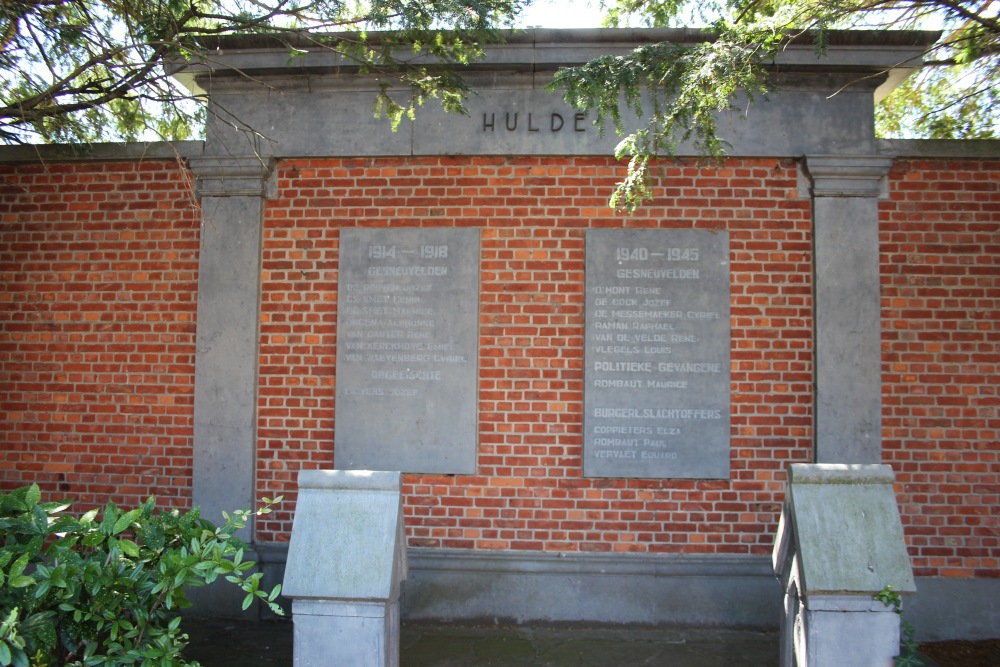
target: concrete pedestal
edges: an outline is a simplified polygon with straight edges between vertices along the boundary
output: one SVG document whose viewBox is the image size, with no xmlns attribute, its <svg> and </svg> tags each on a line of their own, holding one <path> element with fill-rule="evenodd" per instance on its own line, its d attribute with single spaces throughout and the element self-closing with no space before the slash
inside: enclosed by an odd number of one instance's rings
<svg viewBox="0 0 1000 667">
<path fill-rule="evenodd" d="M 397 603 L 365 602 L 295 600 L 292 606 L 294 623 L 293 656 L 294 667 L 330 667 L 344 665 L 360 667 L 382 667 L 388 665 L 398 665 L 399 647 L 399 608 Z"/>
<path fill-rule="evenodd" d="M 892 667 L 900 646 L 900 619 L 895 611 L 873 597 L 889 585 L 898 593 L 913 593 L 915 588 L 893 489 L 894 474 L 887 465 L 798 464 L 790 466 L 788 489 L 773 553 L 773 566 L 785 589 L 784 612 L 781 625 L 781 667 L 830 667 L 848 665 Z"/>
<path fill-rule="evenodd" d="M 294 628 L 293 667 L 397 667 L 399 663 L 399 586 L 407 574 L 401 500 L 401 475 L 396 472 L 339 471 L 302 471 L 299 477 L 299 495 L 285 571 L 283 594 L 291 599 Z"/>
</svg>

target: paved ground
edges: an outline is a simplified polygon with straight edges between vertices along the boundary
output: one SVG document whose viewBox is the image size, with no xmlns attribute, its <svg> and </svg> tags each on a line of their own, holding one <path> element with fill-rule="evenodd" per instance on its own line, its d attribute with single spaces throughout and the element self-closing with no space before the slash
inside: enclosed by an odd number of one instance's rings
<svg viewBox="0 0 1000 667">
<path fill-rule="evenodd" d="M 621 666 L 720 667 L 777 667 L 778 637 L 776 633 L 723 630 L 655 630 L 643 628 L 549 628 L 543 627 L 491 628 L 404 624 L 401 636 L 400 667 L 617 667 Z M 201 662 L 202 667 L 292 667 L 292 625 L 287 621 L 246 622 L 220 619 L 188 618 L 183 625 L 192 639 L 184 657 Z"/>
<path fill-rule="evenodd" d="M 456 626 L 403 624 L 399 667 L 778 667 L 778 633 L 727 630 L 655 629 L 629 627 L 611 628 L 553 628 L 549 627 L 483 628 Z M 292 627 L 289 621 L 248 622 L 217 619 L 188 618 L 184 625 L 192 640 L 185 658 L 199 661 L 203 667 L 292 667 Z"/>
<path fill-rule="evenodd" d="M 725 630 L 672 631 L 626 628 L 617 629 L 545 628 L 455 628 L 406 626 L 403 633 L 401 653 L 401 667 L 462 667 L 477 666 L 516 667 L 585 667 L 652 666 L 667 665 L 674 667 L 778 667 L 778 636 L 774 633 L 745 632 Z"/>
</svg>

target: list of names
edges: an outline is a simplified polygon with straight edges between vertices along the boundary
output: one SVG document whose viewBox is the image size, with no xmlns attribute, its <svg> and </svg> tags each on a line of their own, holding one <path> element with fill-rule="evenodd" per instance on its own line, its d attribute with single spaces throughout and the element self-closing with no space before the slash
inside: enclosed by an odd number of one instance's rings
<svg viewBox="0 0 1000 667">
<path fill-rule="evenodd" d="M 682 230 L 588 230 L 586 248 L 586 278 L 584 475 L 594 477 L 700 478 L 729 477 L 729 333 L 729 250 L 727 233 L 686 229 Z"/>
<path fill-rule="evenodd" d="M 335 464 L 338 468 L 447 473 L 474 472 L 477 423 L 479 233 L 474 229 L 349 229 L 341 233 L 338 303 L 337 408 Z"/>
</svg>

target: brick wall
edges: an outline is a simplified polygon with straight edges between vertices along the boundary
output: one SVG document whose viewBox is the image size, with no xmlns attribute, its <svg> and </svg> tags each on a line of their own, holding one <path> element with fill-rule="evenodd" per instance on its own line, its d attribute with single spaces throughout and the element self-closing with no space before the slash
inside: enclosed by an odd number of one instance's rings
<svg viewBox="0 0 1000 667">
<path fill-rule="evenodd" d="M 5 489 L 37 481 L 49 497 L 76 497 L 78 510 L 109 500 L 133 506 L 155 493 L 166 506 L 190 504 L 193 387 L 199 213 L 194 204 L 189 175 L 175 161 L 138 163 L 72 163 L 18 166 L 0 165 L 0 407 L 0 483 Z"/>
<path fill-rule="evenodd" d="M 479 471 L 475 476 L 406 475 L 406 509 L 410 545 L 502 549 L 766 554 L 770 549 L 787 463 L 809 460 L 812 394 L 810 205 L 794 161 L 733 160 L 720 170 L 687 162 L 664 171 L 653 204 L 634 216 L 610 213 L 604 202 L 621 169 L 610 160 L 591 158 L 431 158 L 360 160 L 285 160 L 279 164 L 279 198 L 267 203 L 263 255 L 258 416 L 258 493 L 285 496 L 287 502 L 258 525 L 258 540 L 282 542 L 290 535 L 296 471 L 333 463 L 338 230 L 357 225 L 478 226 L 482 231 Z M 37 479 L 49 493 L 76 496 L 81 504 L 136 503 L 155 492 L 165 504 L 190 505 L 193 375 L 199 214 L 192 201 L 189 175 L 171 161 L 0 165 L 0 483 L 5 489 Z M 997 577 L 999 573 L 1000 425 L 1000 162 L 900 159 L 890 177 L 890 197 L 881 203 L 885 461 L 897 469 L 900 504 L 917 575 Z M 728 481 L 583 479 L 581 475 L 584 229 L 599 226 L 727 229 L 731 238 L 732 340 L 732 478 Z"/>
<path fill-rule="evenodd" d="M 347 226 L 474 226 L 482 228 L 480 339 L 479 467 L 477 475 L 406 475 L 404 492 L 410 546 L 566 551 L 612 551 L 761 554 L 769 552 L 780 507 L 784 465 L 808 459 L 810 449 L 811 359 L 810 204 L 799 192 L 797 164 L 773 159 L 733 161 L 723 169 L 701 168 L 692 163 L 669 168 L 662 174 L 655 204 L 632 216 L 610 212 L 605 201 L 621 169 L 610 159 L 452 158 L 442 159 L 324 160 L 286 161 L 280 166 L 278 200 L 267 204 L 262 311 L 258 481 L 260 493 L 294 498 L 293 480 L 298 469 L 331 464 L 332 452 L 338 229 Z M 733 344 L 732 480 L 726 481 L 583 479 L 582 475 L 583 329 L 584 230 L 589 226 L 729 229 L 731 241 Z M 277 511 L 259 526 L 259 537 L 268 541 L 289 539 L 291 508 Z"/>
<path fill-rule="evenodd" d="M 1000 162 L 923 161 L 897 161 L 891 175 L 890 198 L 881 205 L 882 298 L 883 304 L 883 459 L 897 471 L 898 496 L 916 575 L 921 576 L 1000 577 Z"/>
</svg>

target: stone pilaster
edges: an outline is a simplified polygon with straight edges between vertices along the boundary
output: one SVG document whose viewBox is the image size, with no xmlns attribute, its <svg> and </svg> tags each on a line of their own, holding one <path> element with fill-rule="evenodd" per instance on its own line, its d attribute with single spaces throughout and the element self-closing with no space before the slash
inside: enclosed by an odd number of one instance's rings
<svg viewBox="0 0 1000 667">
<path fill-rule="evenodd" d="M 264 199 L 274 190 L 274 161 L 251 156 L 241 157 L 204 157 L 190 159 L 202 208 L 195 372 L 193 479 L 193 500 L 207 519 L 220 523 L 223 513 L 253 507 L 255 488 L 257 362 L 262 230 Z M 249 527 L 241 537 L 249 541 L 251 535 Z"/>
<path fill-rule="evenodd" d="M 807 156 L 806 167 L 812 182 L 813 212 L 815 390 L 814 413 L 814 463 L 881 464 L 881 366 L 878 198 L 882 190 L 882 181 L 891 166 L 891 159 L 872 156 Z"/>
</svg>

